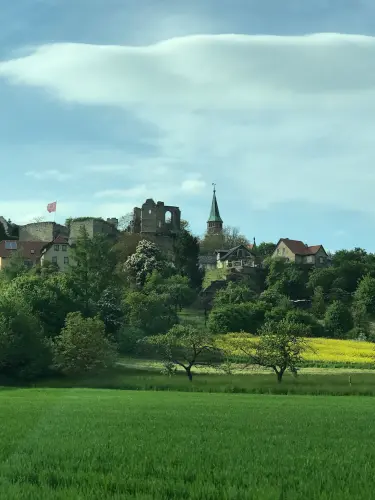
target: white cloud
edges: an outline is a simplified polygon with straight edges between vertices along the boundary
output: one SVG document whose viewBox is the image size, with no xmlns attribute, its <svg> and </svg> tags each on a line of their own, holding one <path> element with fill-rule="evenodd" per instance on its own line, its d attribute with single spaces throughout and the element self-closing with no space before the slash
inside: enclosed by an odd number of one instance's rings
<svg viewBox="0 0 375 500">
<path fill-rule="evenodd" d="M 344 104 L 347 98 L 354 99 L 359 97 L 363 99 L 373 97 L 375 88 L 375 73 L 372 69 L 375 52 L 375 39 L 367 36 L 331 34 L 317 34 L 302 36 L 195 35 L 171 39 L 144 47 L 112 46 L 66 43 L 39 46 L 28 56 L 0 63 L 0 75 L 15 83 L 39 86 L 55 93 L 59 98 L 69 101 L 89 104 L 165 106 L 169 108 L 176 106 L 185 109 L 235 109 L 267 107 L 292 103 L 303 105 L 317 97 L 327 105 L 337 102 Z"/>
<path fill-rule="evenodd" d="M 179 194 L 196 192 L 199 187 L 203 190 L 203 179 L 180 181 L 187 168 L 203 173 L 205 178 L 214 178 L 218 184 L 218 193 L 231 192 L 246 211 L 246 205 L 265 209 L 275 203 L 298 200 L 375 213 L 373 194 L 375 187 L 373 168 L 375 157 L 373 112 L 375 107 L 375 72 L 372 67 L 375 56 L 375 37 L 333 34 L 317 34 L 306 36 L 198 35 L 171 39 L 148 46 L 105 46 L 82 44 L 54 44 L 37 47 L 29 55 L 0 63 L 0 75 L 11 83 L 40 87 L 64 101 L 89 105 L 108 105 L 122 107 L 138 119 L 152 126 L 156 134 L 154 159 L 137 158 L 125 164 L 126 175 L 134 176 L 135 183 L 146 182 L 151 197 L 155 191 L 167 194 L 158 198 L 170 201 L 171 193 L 177 201 Z M 89 164 L 93 172 L 123 173 L 121 159 L 112 163 Z M 116 199 L 129 196 L 128 190 L 109 189 L 96 196 Z M 149 176 L 154 181 L 156 176 L 161 177 L 157 190 L 149 184 Z"/>
<path fill-rule="evenodd" d="M 198 194 L 202 192 L 206 186 L 206 182 L 202 180 L 198 179 L 187 179 L 182 182 L 181 186 L 181 190 L 187 193 L 194 194 Z"/>
<path fill-rule="evenodd" d="M 134 199 L 141 198 L 147 196 L 148 190 L 144 184 L 139 186 L 135 186 L 131 188 L 127 189 L 109 189 L 100 191 L 95 193 L 95 198 L 127 198 Z"/>
<path fill-rule="evenodd" d="M 71 173 L 69 173 L 61 171 L 55 170 L 50 170 L 36 171 L 32 170 L 34 171 L 29 171 L 25 173 L 26 176 L 31 177 L 37 180 L 42 180 L 48 181 L 55 180 L 60 182 L 61 181 L 65 181 L 73 178 L 75 176 Z"/>
</svg>

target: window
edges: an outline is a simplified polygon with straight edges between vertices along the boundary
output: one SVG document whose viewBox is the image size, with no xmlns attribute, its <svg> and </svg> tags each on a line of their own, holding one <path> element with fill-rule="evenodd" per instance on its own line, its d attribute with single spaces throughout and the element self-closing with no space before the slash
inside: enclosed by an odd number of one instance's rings
<svg viewBox="0 0 375 500">
<path fill-rule="evenodd" d="M 59 245 L 57 244 L 54 245 L 54 250 L 57 251 L 59 251 Z"/>
<path fill-rule="evenodd" d="M 15 241 L 5 241 L 5 249 L 12 250 L 16 250 L 17 248 L 17 242 Z"/>
<path fill-rule="evenodd" d="M 57 256 L 53 256 L 52 259 L 52 263 L 58 264 L 57 263 Z"/>
<path fill-rule="evenodd" d="M 67 251 L 67 245 L 62 245 L 62 251 Z"/>
<path fill-rule="evenodd" d="M 324 263 L 324 257 L 320 256 L 319 259 L 319 263 L 322 264 Z"/>
<path fill-rule="evenodd" d="M 64 257 L 64 264 L 69 264 L 69 257 Z"/>
<path fill-rule="evenodd" d="M 285 255 L 285 248 L 282 248 L 282 255 Z"/>
<path fill-rule="evenodd" d="M 307 263 L 313 263 L 313 256 L 309 255 L 311 256 L 307 256 Z"/>
<path fill-rule="evenodd" d="M 278 255 L 280 252 L 279 248 L 278 247 L 276 252 L 277 252 Z"/>
<path fill-rule="evenodd" d="M 29 268 L 32 267 L 32 261 L 28 260 L 25 260 L 24 263 L 25 266 Z"/>
</svg>

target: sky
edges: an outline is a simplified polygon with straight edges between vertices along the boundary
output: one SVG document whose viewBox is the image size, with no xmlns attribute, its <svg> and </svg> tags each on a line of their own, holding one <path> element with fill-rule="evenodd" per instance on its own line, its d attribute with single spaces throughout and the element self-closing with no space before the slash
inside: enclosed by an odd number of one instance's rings
<svg viewBox="0 0 375 500">
<path fill-rule="evenodd" d="M 122 217 L 148 198 L 178 206 L 195 234 L 204 234 L 212 197 L 212 183 L 216 183 L 218 203 L 224 224 L 237 227 L 252 241 L 276 241 L 281 238 L 299 239 L 310 245 L 323 244 L 328 251 L 359 246 L 375 253 L 375 3 L 371 0 L 283 0 L 74 0 L 19 0 L 2 4 L 0 18 L 0 215 L 22 224 L 39 218 L 54 219 L 46 210 L 47 203 L 57 200 L 56 222 L 80 216 Z"/>
</svg>

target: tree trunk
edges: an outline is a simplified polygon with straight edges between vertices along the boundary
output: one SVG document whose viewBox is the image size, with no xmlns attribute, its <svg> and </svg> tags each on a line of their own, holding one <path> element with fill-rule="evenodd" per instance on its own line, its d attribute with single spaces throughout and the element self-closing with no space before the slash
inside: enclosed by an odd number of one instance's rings
<svg viewBox="0 0 375 500">
<path fill-rule="evenodd" d="M 284 370 L 281 369 L 280 371 L 276 371 L 277 377 L 278 384 L 279 383 L 283 382 L 282 381 Z"/>
<path fill-rule="evenodd" d="M 192 378 L 194 377 L 192 377 L 191 368 L 189 367 L 187 367 L 186 370 L 187 375 L 190 382 L 192 382 Z"/>
</svg>

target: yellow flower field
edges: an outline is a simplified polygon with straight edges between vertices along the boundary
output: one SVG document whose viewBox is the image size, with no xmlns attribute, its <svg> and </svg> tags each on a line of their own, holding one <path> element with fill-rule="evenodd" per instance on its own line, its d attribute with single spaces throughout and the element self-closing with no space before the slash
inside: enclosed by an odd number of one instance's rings
<svg viewBox="0 0 375 500">
<path fill-rule="evenodd" d="M 305 352 L 303 357 L 307 361 L 317 362 L 342 363 L 350 363 L 373 364 L 375 361 L 375 346 L 373 343 L 353 340 L 340 340 L 320 338 L 307 339 L 311 349 Z M 218 335 L 216 342 L 219 347 L 225 349 L 229 354 L 241 356 L 241 352 L 237 351 L 231 345 L 231 341 L 236 340 L 237 334 Z M 257 337 L 252 337 L 248 344 L 257 342 Z"/>
</svg>

